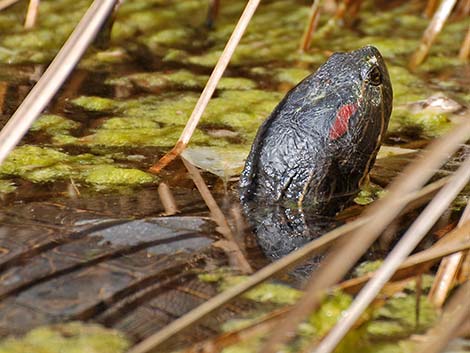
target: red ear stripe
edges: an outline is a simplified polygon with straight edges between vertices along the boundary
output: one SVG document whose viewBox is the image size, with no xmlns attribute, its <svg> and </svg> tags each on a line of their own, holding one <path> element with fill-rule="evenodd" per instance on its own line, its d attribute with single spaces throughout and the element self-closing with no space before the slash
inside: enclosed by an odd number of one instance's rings
<svg viewBox="0 0 470 353">
<path fill-rule="evenodd" d="M 357 103 L 353 103 L 349 104 L 343 106 L 339 109 L 335 118 L 332 126 L 329 132 L 329 139 L 335 140 L 345 134 L 348 129 L 348 122 L 351 116 L 355 113 L 357 109 Z"/>
</svg>

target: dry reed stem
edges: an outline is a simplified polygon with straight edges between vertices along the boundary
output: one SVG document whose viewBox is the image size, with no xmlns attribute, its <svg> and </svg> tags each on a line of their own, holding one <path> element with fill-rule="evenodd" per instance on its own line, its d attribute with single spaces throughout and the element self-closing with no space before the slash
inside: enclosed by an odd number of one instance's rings
<svg viewBox="0 0 470 353">
<path fill-rule="evenodd" d="M 334 241 L 364 224 L 371 221 L 371 218 L 361 217 L 326 234 L 321 237 L 316 239 L 295 251 L 275 262 L 268 265 L 249 277 L 244 281 L 215 296 L 206 302 L 186 314 L 175 320 L 158 332 L 149 337 L 131 349 L 128 353 L 145 353 L 156 352 L 159 345 L 163 343 L 182 330 L 194 324 L 217 309 L 266 280 L 277 274 L 286 271 L 288 268 L 293 267 L 330 244 Z M 405 195 L 405 203 L 410 203 L 414 200 L 423 200 L 427 194 L 434 193 L 436 189 L 442 186 L 442 181 L 438 181 L 427 186 L 419 191 Z"/>
<path fill-rule="evenodd" d="M 30 0 L 29 3 L 27 12 L 24 25 L 24 28 L 29 29 L 33 28 L 35 25 L 38 16 L 40 0 Z"/>
<path fill-rule="evenodd" d="M 165 210 L 163 215 L 166 216 L 170 216 L 179 213 L 179 211 L 175 200 L 171 191 L 169 187 L 166 183 L 162 182 L 161 182 L 158 187 L 158 191 L 159 197 Z"/>
<path fill-rule="evenodd" d="M 381 267 L 377 270 L 375 275 L 360 292 L 349 307 L 343 314 L 341 318 L 314 350 L 311 353 L 331 353 L 341 341 L 348 332 L 378 294 L 383 286 L 388 282 L 398 268 L 423 238 L 470 180 L 470 157 L 468 157 L 454 174 L 451 179 L 441 190 L 417 218 L 401 238 L 398 243 L 386 258 Z"/>
<path fill-rule="evenodd" d="M 8 7 L 13 5 L 19 1 L 20 0 L 1 0 L 0 3 L 0 11 L 7 8 Z"/>
<path fill-rule="evenodd" d="M 69 78 L 66 86 L 64 90 L 62 90 L 58 96 L 54 101 L 54 111 L 64 111 L 66 103 L 68 98 L 75 96 L 82 86 L 83 82 L 86 80 L 90 73 L 87 71 L 82 70 L 72 73 Z"/>
<path fill-rule="evenodd" d="M 457 5 L 456 12 L 457 16 L 462 17 L 468 16 L 470 13 L 470 0 L 461 0 Z"/>
<path fill-rule="evenodd" d="M 212 28 L 214 27 L 216 19 L 218 15 L 220 7 L 220 0 L 209 0 L 208 13 L 207 11 L 206 23 L 207 27 L 211 29 Z"/>
<path fill-rule="evenodd" d="M 416 271 L 414 269 L 426 265 L 424 269 L 417 271 L 421 272 L 427 271 L 429 267 L 436 261 L 444 257 L 470 248 L 470 222 L 466 222 L 462 227 L 457 228 L 450 232 L 448 234 L 443 240 L 438 242 L 428 249 L 419 252 L 409 257 L 398 267 L 397 271 L 393 277 L 393 280 L 401 280 L 416 275 Z M 344 281 L 337 286 L 348 293 L 355 294 L 362 288 L 365 283 L 376 275 L 376 270 L 363 276 Z M 452 241 L 448 239 L 452 237 Z"/>
<path fill-rule="evenodd" d="M 423 14 L 424 14 L 425 17 L 430 18 L 432 17 L 435 12 L 438 5 L 438 0 L 428 0 L 426 7 Z"/>
<path fill-rule="evenodd" d="M 425 265 L 429 266 L 436 261 L 450 254 L 466 249 L 470 249 L 470 239 L 460 239 L 463 235 L 467 235 L 470 230 L 470 222 L 466 222 L 461 228 L 454 229 L 449 235 L 454 241 L 444 241 L 409 257 L 398 269 L 404 274 L 397 278 L 394 277 L 394 281 L 401 281 L 398 286 L 393 285 L 387 287 L 393 287 L 391 291 L 387 290 L 387 296 L 401 289 L 410 280 L 406 280 L 416 276 L 416 271 L 410 273 L 411 269 Z M 261 318 L 241 329 L 228 332 L 211 339 L 197 343 L 181 351 L 181 353 L 217 353 L 225 348 L 258 335 L 265 335 L 273 326 L 277 321 L 282 319 L 288 310 L 289 306 L 287 306 L 267 314 Z M 361 286 L 376 274 L 373 272 L 360 277 L 345 281 L 338 286 L 338 288 L 350 294 L 355 294 L 363 287 Z M 397 271 L 397 275 L 402 274 Z"/>
<path fill-rule="evenodd" d="M 175 146 L 154 165 L 148 171 L 157 174 L 178 156 L 179 156 L 186 147 L 190 140 L 206 107 L 214 92 L 220 79 L 224 72 L 256 9 L 259 4 L 260 0 L 249 0 L 238 22 L 219 59 L 200 97 L 199 98 L 183 131 Z"/>
<path fill-rule="evenodd" d="M 116 0 L 95 0 L 85 14 L 44 74 L 32 89 L 12 116 L 4 127 L 0 132 L 0 166 L 7 156 L 26 133 L 32 124 L 49 102 L 69 75 L 101 27 L 101 26 L 113 8 Z"/>
<path fill-rule="evenodd" d="M 9 84 L 6 82 L 0 82 L 0 114 L 3 114 L 3 109 L 5 102 L 5 98 L 8 91 Z"/>
<path fill-rule="evenodd" d="M 318 22 L 320 13 L 320 0 L 313 0 L 313 2 L 310 10 L 309 17 L 301 42 L 300 49 L 302 51 L 307 51 L 310 47 L 312 41 L 313 35 L 317 27 Z"/>
<path fill-rule="evenodd" d="M 306 293 L 283 321 L 274 329 L 270 338 L 260 352 L 267 353 L 275 353 L 279 347 L 289 340 L 293 332 L 302 321 L 319 306 L 325 290 L 341 280 L 341 279 L 358 260 L 377 238 L 386 227 L 404 209 L 406 196 L 420 188 L 448 158 L 453 153 L 458 149 L 460 145 L 470 138 L 470 121 L 466 121 L 458 125 L 449 133 L 431 143 L 416 162 L 406 167 L 401 175 L 394 180 L 388 189 L 389 191 L 384 198 L 379 200 L 365 210 L 364 215 L 366 219 L 373 219 L 373 222 L 368 222 L 348 236 L 347 241 L 329 254 L 318 268 L 313 271 L 307 285 Z"/>
<path fill-rule="evenodd" d="M 222 350 L 227 347 L 249 339 L 259 335 L 265 335 L 277 320 L 281 319 L 286 312 L 288 307 L 286 306 L 266 314 L 262 317 L 256 319 L 256 322 L 251 323 L 241 329 L 237 329 L 220 335 L 214 338 L 208 339 L 208 340 L 196 343 L 178 353 L 218 353 Z"/>
<path fill-rule="evenodd" d="M 433 328 L 428 331 L 427 335 L 428 339 L 414 350 L 414 352 L 421 353 L 435 353 L 442 352 L 452 338 L 454 338 L 460 327 L 470 316 L 470 306 L 468 302 L 468 293 L 470 293 L 470 281 L 468 281 L 460 287 L 450 300 L 448 304 L 445 308 L 440 320 L 436 324 Z"/>
<path fill-rule="evenodd" d="M 459 52 L 459 59 L 463 61 L 468 61 L 470 58 L 470 25 L 468 29 L 468 30 Z"/>
<path fill-rule="evenodd" d="M 413 70 L 421 64 L 425 59 L 430 49 L 430 48 L 436 37 L 440 32 L 455 5 L 457 0 L 443 0 L 434 15 L 430 23 L 424 33 L 419 46 L 415 53 L 412 56 L 409 63 L 410 68 Z"/>
<path fill-rule="evenodd" d="M 201 175 L 198 169 L 181 156 L 181 158 L 190 176 L 197 188 L 201 196 L 209 209 L 214 220 L 218 226 L 219 231 L 230 244 L 229 251 L 226 251 L 228 257 L 236 268 L 245 273 L 252 273 L 253 270 L 244 255 L 234 237 L 225 216 L 217 204 L 215 200 Z"/>
<path fill-rule="evenodd" d="M 429 294 L 429 300 L 436 306 L 441 308 L 444 303 L 446 298 L 454 283 L 463 260 L 465 256 L 465 252 L 459 252 L 443 259 L 439 267 Z M 459 221 L 458 227 L 462 227 L 464 223 L 470 220 L 470 203 L 466 208 Z"/>
</svg>

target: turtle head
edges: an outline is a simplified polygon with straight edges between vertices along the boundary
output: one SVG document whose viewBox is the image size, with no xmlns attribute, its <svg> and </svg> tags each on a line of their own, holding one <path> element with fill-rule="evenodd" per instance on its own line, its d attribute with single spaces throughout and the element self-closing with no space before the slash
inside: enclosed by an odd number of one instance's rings
<svg viewBox="0 0 470 353">
<path fill-rule="evenodd" d="M 351 52 L 333 54 L 329 59 L 318 71 L 318 75 L 331 97 L 336 98 L 337 109 L 334 115 L 330 116 L 328 136 L 330 141 L 338 141 L 342 145 L 349 145 L 359 149 L 363 143 L 364 153 L 372 153 L 380 143 L 387 126 L 392 108 L 392 88 L 388 72 L 384 61 L 379 51 L 374 46 L 367 46 Z"/>
</svg>

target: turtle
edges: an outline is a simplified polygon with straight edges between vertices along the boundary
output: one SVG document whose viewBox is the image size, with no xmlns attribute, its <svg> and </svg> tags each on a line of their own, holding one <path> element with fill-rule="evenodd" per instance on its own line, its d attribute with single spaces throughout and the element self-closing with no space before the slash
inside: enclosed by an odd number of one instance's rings
<svg viewBox="0 0 470 353">
<path fill-rule="evenodd" d="M 390 79 L 385 62 L 378 49 L 371 45 L 349 52 L 335 53 L 314 73 L 307 77 L 291 90 L 286 95 L 260 127 L 255 138 L 240 179 L 240 199 L 248 219 L 254 229 L 259 245 L 271 260 L 279 259 L 320 235 L 335 225 L 334 216 L 351 202 L 368 176 L 385 135 L 392 109 L 393 93 Z"/>
</svg>

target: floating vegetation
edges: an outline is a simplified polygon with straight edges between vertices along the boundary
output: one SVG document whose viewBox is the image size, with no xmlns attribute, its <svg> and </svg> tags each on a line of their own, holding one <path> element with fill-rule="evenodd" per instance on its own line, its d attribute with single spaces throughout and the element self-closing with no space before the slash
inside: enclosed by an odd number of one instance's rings
<svg viewBox="0 0 470 353">
<path fill-rule="evenodd" d="M 162 72 L 148 73 L 139 73 L 130 75 L 125 77 L 121 77 L 105 81 L 107 84 L 130 87 L 135 86 L 146 90 L 159 92 L 163 89 L 203 89 L 209 77 L 210 76 L 195 74 L 187 70 L 178 70 L 166 73 Z M 248 78 L 228 77 L 223 77 L 220 81 L 217 87 L 220 90 L 248 90 L 256 88 L 256 83 Z"/>
<path fill-rule="evenodd" d="M 42 131 L 48 134 L 53 136 L 58 135 L 68 134 L 70 131 L 79 127 L 80 123 L 74 121 L 60 116 L 58 115 L 47 114 L 40 116 L 38 120 L 37 119 L 30 129 L 30 131 Z"/>
<path fill-rule="evenodd" d="M 384 302 L 378 302 L 370 308 L 362 317 L 354 329 L 345 338 L 335 352 L 347 352 L 360 350 L 366 352 L 380 352 L 407 353 L 416 344 L 409 340 L 410 335 L 423 332 L 436 321 L 438 314 L 436 310 L 424 295 L 420 298 L 419 326 L 417 322 L 415 306 L 417 302 L 413 287 L 407 287 L 406 291 L 399 292 Z M 326 296 L 318 310 L 299 326 L 296 339 L 289 345 L 283 348 L 282 352 L 296 352 L 311 344 L 313 338 L 317 340 L 329 332 L 352 302 L 352 296 L 338 291 L 334 291 Z M 258 325 L 265 318 L 270 316 L 268 303 L 280 305 L 287 305 L 295 303 L 303 293 L 284 284 L 276 283 L 266 283 L 258 286 L 244 294 L 243 298 L 259 303 L 254 312 L 243 313 L 243 318 L 233 318 L 223 324 L 223 329 L 226 333 Z M 219 283 L 220 290 L 224 290 L 244 280 L 244 276 L 235 276 L 226 271 L 219 271 L 199 276 L 200 280 Z M 258 352 L 263 342 L 263 335 L 255 334 L 250 338 L 225 348 L 222 352 L 253 353 Z M 369 262 L 364 264 L 357 269 L 357 275 L 362 275 L 377 269 L 381 262 Z M 427 278 L 425 289 L 429 289 L 429 278 Z"/>
<path fill-rule="evenodd" d="M 129 186 L 147 183 L 151 183 L 155 181 L 155 177 L 150 174 L 137 169 L 112 166 L 113 160 L 106 157 L 101 157 L 90 154 L 82 154 L 74 156 L 67 154 L 51 148 L 24 145 L 15 149 L 0 167 L 0 175 L 8 177 L 14 176 L 23 178 L 35 183 L 43 183 L 71 179 L 102 187 L 107 186 Z"/>
<path fill-rule="evenodd" d="M 130 345 L 130 341 L 121 333 L 115 330 L 107 329 L 101 326 L 94 324 L 87 324 L 76 322 L 72 322 L 64 324 L 40 327 L 34 329 L 21 338 L 8 338 L 0 341 L 0 353 L 24 353 L 28 352 L 55 353 L 78 353 L 82 352 L 93 353 L 124 353 Z"/>
<path fill-rule="evenodd" d="M 383 196 L 385 192 L 383 188 L 375 184 L 369 182 L 361 188 L 361 190 L 358 195 L 354 198 L 354 202 L 359 205 L 367 205 L 371 203 L 377 199 Z"/>
<path fill-rule="evenodd" d="M 15 184 L 11 181 L 7 179 L 0 179 L 0 197 L 1 195 L 1 194 L 5 194 L 13 192 L 17 189 L 16 188 Z"/>
</svg>

